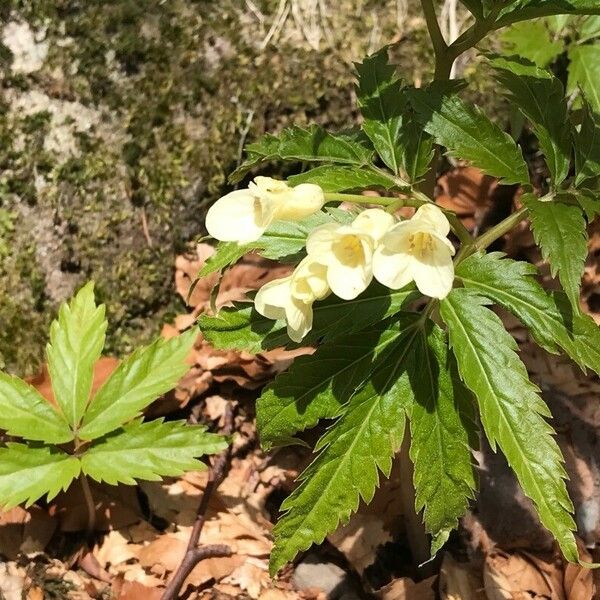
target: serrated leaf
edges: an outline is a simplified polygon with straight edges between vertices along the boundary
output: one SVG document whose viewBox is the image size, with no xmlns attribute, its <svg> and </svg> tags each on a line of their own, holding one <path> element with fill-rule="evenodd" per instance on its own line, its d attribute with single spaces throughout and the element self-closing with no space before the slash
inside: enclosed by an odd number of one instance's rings
<svg viewBox="0 0 600 600">
<path fill-rule="evenodd" d="M 486 307 L 487 301 L 472 290 L 462 288 L 453 290 L 440 304 L 441 315 L 448 327 L 451 346 L 456 357 L 461 378 L 477 397 L 482 424 L 492 449 L 499 445 L 516 475 L 525 494 L 533 500 L 542 524 L 554 535 L 567 559 L 574 562 L 578 561 L 578 552 L 573 532 L 575 525 L 572 515 L 573 507 L 566 490 L 564 460 L 553 436 L 554 432 L 544 417 L 550 417 L 550 412 L 538 393 L 538 388 L 529 381 L 525 367 L 516 354 L 517 344 L 504 328 L 498 316 Z"/>
<path fill-rule="evenodd" d="M 79 476 L 80 470 L 80 463 L 78 459 L 59 450 L 47 447 L 38 447 L 15 443 L 9 443 L 4 447 L 0 447 L 0 505 L 5 509 L 11 508 L 23 503 L 28 506 L 46 494 L 49 501 L 62 490 L 66 490 L 75 478 Z"/>
<path fill-rule="evenodd" d="M 205 277 L 216 272 L 219 272 L 235 263 L 255 247 L 251 244 L 245 244 L 241 245 L 234 242 L 221 242 L 217 244 L 214 254 L 208 258 L 196 276 L 199 278 Z"/>
<path fill-rule="evenodd" d="M 392 291 L 375 282 L 362 294 L 353 300 L 348 301 L 342 300 L 333 295 L 323 301 L 313 304 L 313 328 L 301 343 L 306 345 L 322 338 L 324 341 L 331 340 L 340 335 L 362 330 L 398 312 L 406 305 L 419 296 L 412 286 L 398 291 Z M 281 346 L 298 346 L 291 342 L 287 335 L 285 322 L 271 320 L 263 317 L 255 311 L 252 304 L 238 302 L 233 309 L 223 309 L 215 316 L 201 315 L 199 319 L 200 328 L 206 340 L 218 349 L 239 349 L 254 353 Z"/>
<path fill-rule="evenodd" d="M 416 368 L 410 375 L 414 398 L 410 418 L 411 438 L 410 457 L 414 465 L 415 507 L 417 514 L 423 509 L 423 519 L 427 533 L 432 535 L 432 555 L 436 554 L 467 509 L 469 500 L 473 498 L 476 482 L 470 445 L 478 443 L 470 395 L 458 378 L 453 359 L 449 357 L 445 333 L 429 320 L 418 336 L 414 348 L 415 356 L 413 364 Z"/>
<path fill-rule="evenodd" d="M 576 177 L 575 185 L 579 187 L 591 179 L 594 179 L 600 176 L 600 117 L 594 113 L 588 103 L 584 101 L 583 112 L 583 117 L 581 127 L 574 137 Z"/>
<path fill-rule="evenodd" d="M 78 437 L 85 440 L 90 440 L 102 436 L 134 418 L 156 398 L 174 388 L 179 380 L 189 369 L 186 358 L 198 335 L 197 329 L 193 328 L 188 332 L 167 340 L 160 338 L 150 345 L 137 350 L 121 363 L 97 392 L 85 414 Z"/>
<path fill-rule="evenodd" d="M 580 205 L 586 216 L 588 223 L 592 223 L 600 213 L 600 196 L 598 191 L 594 192 L 585 189 L 581 190 L 578 190 L 575 197 L 579 205 Z"/>
<path fill-rule="evenodd" d="M 600 9 L 597 0 L 516 0 L 518 1 L 509 2 L 508 6 L 501 11 L 496 21 L 496 28 L 505 26 L 515 22 L 532 19 L 538 17 L 566 14 L 578 14 L 587 15 L 600 14 Z"/>
<path fill-rule="evenodd" d="M 552 177 L 553 185 L 558 186 L 565 180 L 569 172 L 571 153 L 571 129 L 563 85 L 552 73 L 536 66 L 528 61 L 514 57 L 493 57 L 490 62 L 496 71 L 497 79 L 508 92 L 508 97 L 531 122 L 534 132 L 538 139 Z"/>
<path fill-rule="evenodd" d="M 288 182 L 294 186 L 304 183 L 312 183 L 320 186 L 324 192 L 337 192 L 353 190 L 361 190 L 369 188 L 382 188 L 388 190 L 398 187 L 398 183 L 394 181 L 392 177 L 368 168 L 363 168 L 323 165 L 288 178 Z"/>
<path fill-rule="evenodd" d="M 529 179 L 527 166 L 520 150 L 512 138 L 493 123 L 476 107 L 466 104 L 455 95 L 440 92 L 437 85 L 433 85 L 426 89 L 413 89 L 408 91 L 413 106 L 424 129 L 432 135 L 438 143 L 445 147 L 451 155 L 467 160 L 491 175 L 501 178 L 503 183 L 527 183 Z"/>
<path fill-rule="evenodd" d="M 282 445 L 291 443 L 295 434 L 316 425 L 320 419 L 338 417 L 341 408 L 368 376 L 376 357 L 401 335 L 400 331 L 385 323 L 376 325 L 374 329 L 338 337 L 332 342 L 321 345 L 314 354 L 297 358 L 288 372 L 280 374 L 263 392 L 257 403 L 257 427 L 263 449 L 268 450 L 274 445 Z"/>
<path fill-rule="evenodd" d="M 269 134 L 265 136 L 260 140 L 246 146 L 247 157 L 244 163 L 230 175 L 230 182 L 235 183 L 241 180 L 252 168 L 265 162 L 277 160 L 299 162 L 316 162 L 360 166 L 364 166 L 370 163 L 374 153 L 368 138 L 358 131 L 352 132 L 330 133 L 315 124 L 306 129 L 296 126 L 284 130 L 277 136 Z"/>
<path fill-rule="evenodd" d="M 554 61 L 564 48 L 564 41 L 559 38 L 554 38 L 543 20 L 520 22 L 513 25 L 501 34 L 501 40 L 506 49 L 505 54 L 514 54 L 527 59 L 533 62 L 540 67 L 545 67 Z"/>
<path fill-rule="evenodd" d="M 429 170 L 431 162 L 434 156 L 434 142 L 432 137 L 423 128 L 418 122 L 412 111 L 407 116 L 400 132 L 398 143 L 399 143 L 403 150 L 401 158 L 402 162 L 402 173 L 405 178 L 412 183 L 418 182 Z"/>
<path fill-rule="evenodd" d="M 208 433 L 203 426 L 187 425 L 185 421 L 164 422 L 162 418 L 145 423 L 135 421 L 95 442 L 81 457 L 81 468 L 84 473 L 97 481 L 115 485 L 122 483 L 133 486 L 139 480 L 157 481 L 166 476 L 178 476 L 188 470 L 201 470 L 207 467 L 196 458 L 209 454 L 217 453 L 227 448 L 227 440 L 219 435 Z"/>
<path fill-rule="evenodd" d="M 326 212 L 320 211 L 297 221 L 275 221 L 258 240 L 242 245 L 232 242 L 221 242 L 216 246 L 216 250 L 198 274 L 198 277 L 203 277 L 231 266 L 247 253 L 255 251 L 265 258 L 286 262 L 295 260 L 304 251 L 307 237 L 312 230 L 319 226 L 333 221 L 345 224 L 349 223 L 353 220 L 354 216 L 351 212 L 335 208 L 328 208 Z"/>
<path fill-rule="evenodd" d="M 100 356 L 104 346 L 107 323 L 105 319 L 105 309 L 103 305 L 96 306 L 94 295 L 94 284 L 90 282 L 80 289 L 76 296 L 68 303 L 63 304 L 60 308 L 58 317 L 52 324 L 50 330 L 50 340 L 46 348 L 49 372 L 54 396 L 69 424 L 74 427 L 79 424 L 90 396 L 94 366 Z"/>
<path fill-rule="evenodd" d="M 587 254 L 587 238 L 586 223 L 581 210 L 579 206 L 555 201 L 540 201 L 532 196 L 524 196 L 521 201 L 528 208 L 534 236 L 536 243 L 540 246 L 544 260 L 550 264 L 552 276 L 558 275 L 561 283 L 575 310 L 579 313 L 579 291 L 584 269 L 584 265 Z"/>
<path fill-rule="evenodd" d="M 396 68 L 388 63 L 388 49 L 387 45 L 374 54 L 364 59 L 362 63 L 355 63 L 358 77 L 357 96 L 359 106 L 364 119 L 362 128 L 369 137 L 382 160 L 392 171 L 395 175 L 399 175 L 402 162 L 402 152 L 399 143 L 399 138 L 403 120 L 402 116 L 405 103 L 402 93 L 402 85 L 396 73 Z"/>
<path fill-rule="evenodd" d="M 589 45 L 575 45 L 570 48 L 569 53 L 569 66 L 568 91 L 571 93 L 579 87 L 584 93 L 595 112 L 600 113 L 600 45 L 596 44 Z"/>
<path fill-rule="evenodd" d="M 457 266 L 456 275 L 462 282 L 465 287 L 471 289 L 492 300 L 511 312 L 530 330 L 536 342 L 550 353 L 557 353 L 562 349 L 578 364 L 583 368 L 588 367 L 600 374 L 600 329 L 587 314 L 574 314 L 564 293 L 558 292 L 551 294 L 547 293 L 534 277 L 538 273 L 534 265 L 505 258 L 501 253 L 471 255 Z"/>
<path fill-rule="evenodd" d="M 55 410 L 51 404 L 34 388 L 19 378 L 0 373 L 0 428 L 6 431 L 9 435 L 22 437 L 30 440 L 34 440 L 57 444 L 65 443 L 74 439 L 74 435 L 64 417 Z"/>
<path fill-rule="evenodd" d="M 357 508 L 361 499 L 368 503 L 372 498 L 379 481 L 379 471 L 389 477 L 393 457 L 401 445 L 405 427 L 405 411 L 412 401 L 412 393 L 406 364 L 414 358 L 413 347 L 419 328 L 417 315 L 407 315 L 396 325 L 403 332 L 373 367 L 373 375 L 366 385 L 353 396 L 343 414 L 316 445 L 320 453 L 300 477 L 300 485 L 282 504 L 283 515 L 273 530 L 275 545 L 270 558 L 270 571 L 274 574 L 287 562 L 314 543 L 319 543 L 342 522 L 343 524 Z"/>
</svg>

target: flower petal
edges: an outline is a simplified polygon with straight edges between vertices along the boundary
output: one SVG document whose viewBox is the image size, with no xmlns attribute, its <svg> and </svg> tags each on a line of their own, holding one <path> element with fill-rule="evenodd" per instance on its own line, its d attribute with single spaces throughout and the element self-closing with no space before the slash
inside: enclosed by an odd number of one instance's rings
<svg viewBox="0 0 600 600">
<path fill-rule="evenodd" d="M 442 236 L 447 236 L 450 231 L 450 225 L 448 220 L 441 209 L 434 204 L 424 204 L 417 210 L 411 220 L 411 222 L 418 222 L 426 224 Z"/>
<path fill-rule="evenodd" d="M 286 308 L 291 301 L 291 275 L 287 277 L 276 279 L 263 285 L 258 291 L 255 297 L 254 302 L 255 308 L 259 313 L 267 318 L 276 320 L 286 318 Z"/>
<path fill-rule="evenodd" d="M 373 262 L 373 270 L 374 276 L 379 282 L 393 290 L 401 289 L 413 280 L 413 274 L 412 272 L 414 259 L 409 252 L 391 251 L 384 246 L 379 246 L 374 253 Z"/>
<path fill-rule="evenodd" d="M 373 276 L 371 261 L 369 256 L 369 261 L 360 263 L 355 266 L 337 265 L 329 266 L 327 272 L 327 279 L 329 286 L 334 294 L 345 300 L 350 300 L 355 298 L 363 292 L 368 287 L 372 280 Z"/>
<path fill-rule="evenodd" d="M 352 223 L 352 227 L 363 233 L 370 235 L 375 241 L 379 241 L 396 222 L 392 215 L 381 209 L 366 209 L 358 215 Z"/>
<path fill-rule="evenodd" d="M 311 257 L 306 257 L 300 263 L 292 275 L 291 288 L 291 292 L 294 298 L 307 302 L 311 302 L 315 300 L 324 298 L 330 291 L 327 281 L 327 267 L 321 263 L 317 262 Z"/>
<path fill-rule="evenodd" d="M 314 229 L 309 235 L 306 242 L 306 250 L 308 255 L 326 265 L 335 260 L 332 254 L 332 246 L 337 240 L 342 226 L 335 223 L 328 223 Z"/>
<path fill-rule="evenodd" d="M 298 220 L 319 211 L 325 203 L 325 197 L 322 189 L 316 184 L 301 184 L 277 196 L 277 207 L 276 218 L 284 220 Z"/>
<path fill-rule="evenodd" d="M 287 331 L 288 335 L 292 341 L 299 343 L 312 328 L 313 320 L 312 302 L 307 303 L 294 299 L 286 306 Z"/>
<path fill-rule="evenodd" d="M 447 246 L 436 238 L 432 238 L 432 250 L 423 256 L 415 257 L 412 269 L 415 282 L 420 292 L 427 296 L 434 298 L 443 299 L 448 295 L 452 288 L 454 277 L 454 266 L 452 260 L 452 256 Z"/>
<path fill-rule="evenodd" d="M 211 236 L 221 241 L 230 241 L 242 244 L 258 240 L 264 232 L 273 219 L 275 211 L 274 205 L 253 195 L 249 190 L 237 190 L 226 195 L 215 202 L 208 210 L 205 223 L 208 231 Z"/>
</svg>

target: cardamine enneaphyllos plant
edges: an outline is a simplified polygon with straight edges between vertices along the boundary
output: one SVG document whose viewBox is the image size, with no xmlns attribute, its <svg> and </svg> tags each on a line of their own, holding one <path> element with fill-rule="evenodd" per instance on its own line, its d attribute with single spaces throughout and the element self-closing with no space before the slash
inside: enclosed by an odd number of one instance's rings
<svg viewBox="0 0 600 600">
<path fill-rule="evenodd" d="M 431 554 L 441 548 L 476 494 L 477 479 L 472 456 L 482 430 L 493 450 L 503 451 L 522 488 L 569 561 L 578 561 L 572 503 L 566 491 L 564 461 L 548 420 L 550 412 L 516 352 L 517 345 L 493 310 L 496 304 L 514 314 L 527 327 L 538 344 L 549 353 L 564 353 L 582 368 L 600 373 L 600 328 L 580 310 L 579 291 L 587 250 L 586 225 L 599 214 L 600 116 L 584 96 L 583 110 L 570 111 L 562 82 L 551 72 L 517 56 L 487 56 L 499 91 L 526 118 L 546 161 L 548 176 L 544 189 L 534 189 L 520 146 L 477 107 L 460 98 L 465 82 L 448 80 L 454 60 L 482 40 L 488 32 L 528 19 L 565 13 L 600 14 L 598 0 L 461 0 L 472 14 L 472 25 L 454 42 L 448 45 L 440 32 L 434 0 L 421 0 L 436 60 L 434 81 L 419 90 L 402 79 L 384 48 L 357 65 L 357 100 L 363 118 L 361 127 L 338 134 L 315 126 L 289 128 L 247 146 L 247 159 L 230 177 L 235 183 L 269 162 L 282 161 L 306 167 L 283 182 L 264 177 L 219 199 L 207 214 L 207 230 L 221 243 L 199 275 L 223 270 L 249 251 L 298 265 L 290 276 L 266 284 L 252 301 L 199 318 L 203 335 L 216 346 L 257 352 L 278 346 L 316 345 L 314 354 L 300 358 L 264 391 L 257 404 L 258 428 L 264 448 L 293 443 L 297 434 L 325 419 L 335 420 L 315 446 L 316 456 L 282 506 L 282 516 L 274 529 L 275 547 L 270 560 L 272 573 L 347 520 L 362 500 L 369 503 L 407 435 L 414 474 L 415 506 L 431 536 Z M 453 212 L 437 207 L 432 192 L 441 151 L 472 164 L 503 183 L 522 187 L 521 208 L 478 237 L 472 236 Z M 526 218 L 561 290 L 548 292 L 539 284 L 535 266 L 486 250 Z M 396 217 L 397 207 L 417 208 L 411 219 Z M 334 205 L 341 203 L 355 206 L 344 211 Z"/>
<path fill-rule="evenodd" d="M 90 527 L 95 513 L 87 477 L 113 485 L 120 483 L 131 485 L 138 480 L 158 480 L 162 477 L 179 475 L 186 471 L 206 468 L 197 458 L 223 450 L 228 444 L 223 437 L 209 433 L 201 426 L 160 419 L 144 422 L 141 413 L 152 401 L 173 388 L 189 368 L 186 358 L 197 336 L 197 328 L 168 340 L 160 338 L 148 346 L 140 348 L 123 360 L 95 394 L 91 395 L 94 367 L 104 347 L 106 324 L 104 305 L 96 306 L 92 283 L 87 283 L 70 302 L 61 306 L 57 319 L 52 323 L 47 351 L 47 362 L 56 404 L 51 404 L 34 388 L 19 378 L 0 372 L 0 428 L 16 439 L 0 446 L 0 506 L 7 508 L 23 503 L 28 506 L 46 494 L 49 500 L 80 478 L 89 511 Z"/>
</svg>

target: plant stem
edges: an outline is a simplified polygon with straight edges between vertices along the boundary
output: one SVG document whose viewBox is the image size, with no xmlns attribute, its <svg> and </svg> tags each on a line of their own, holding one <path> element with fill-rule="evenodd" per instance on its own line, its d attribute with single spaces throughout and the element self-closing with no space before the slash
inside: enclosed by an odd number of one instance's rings
<svg viewBox="0 0 600 600">
<path fill-rule="evenodd" d="M 439 25 L 433 0 L 421 0 L 421 4 L 425 17 L 429 33 L 432 43 L 436 59 L 435 74 L 435 79 L 448 79 L 451 71 L 453 60 L 449 58 L 448 47 L 444 39 Z"/>
<path fill-rule="evenodd" d="M 526 218 L 528 210 L 525 206 L 510 215 L 502 221 L 475 239 L 474 246 L 476 250 L 481 250 L 485 249 L 498 239 L 514 228 L 515 226 Z"/>
<path fill-rule="evenodd" d="M 205 545 L 198 547 L 201 533 L 206 520 L 206 515 L 211 497 L 225 477 L 231 453 L 231 444 L 226 449 L 216 457 L 209 471 L 209 476 L 207 484 L 196 512 L 196 517 L 188 543 L 186 553 L 181 563 L 164 590 L 161 600 L 175 600 L 186 580 L 196 565 L 201 561 L 208 558 L 223 557 L 231 556 L 232 551 L 229 546 L 222 544 Z M 229 435 L 233 432 L 234 412 L 232 405 L 228 403 L 225 413 L 225 422 L 223 434 Z"/>
<path fill-rule="evenodd" d="M 90 539 L 94 533 L 96 522 L 96 509 L 88 479 L 86 475 L 82 474 L 80 476 L 80 481 L 86 506 L 88 515 L 87 527 L 86 528 L 87 538 Z"/>
</svg>

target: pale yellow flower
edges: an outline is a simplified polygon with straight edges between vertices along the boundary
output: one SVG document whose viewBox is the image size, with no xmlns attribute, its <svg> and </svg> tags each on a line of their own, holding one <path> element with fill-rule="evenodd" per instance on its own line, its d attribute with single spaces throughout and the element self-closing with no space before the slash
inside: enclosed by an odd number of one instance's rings
<svg viewBox="0 0 600 600">
<path fill-rule="evenodd" d="M 324 193 L 319 186 L 312 184 L 301 184 L 295 187 L 288 186 L 285 182 L 266 177 L 258 177 L 250 184 L 248 189 L 234 191 L 217 200 L 209 209 L 206 218 L 206 228 L 211 236 L 221 241 L 230 241 L 244 244 L 258 240 L 274 220 L 298 220 L 320 210 L 325 202 Z"/>
<path fill-rule="evenodd" d="M 292 275 L 272 281 L 266 284 L 258 291 L 254 301 L 256 310 L 267 318 L 277 320 L 286 320 L 288 336 L 295 342 L 300 342 L 312 328 L 313 318 L 313 302 L 327 296 L 330 292 L 326 279 L 326 267 L 307 257 L 298 266 Z"/>
<path fill-rule="evenodd" d="M 452 288 L 454 277 L 454 268 L 452 257 L 455 253 L 455 248 L 447 237 L 450 230 L 449 222 L 441 210 L 433 204 L 427 204 L 420 207 L 411 219 L 397 224 L 383 236 L 373 258 L 373 269 L 375 278 L 381 283 L 392 289 L 400 289 L 414 280 L 420 292 L 429 297 L 442 299 L 447 296 Z"/>
<path fill-rule="evenodd" d="M 379 240 L 393 225 L 395 221 L 391 215 L 380 209 L 368 209 L 359 214 L 351 225 L 342 225 L 334 223 L 327 224 L 317 228 L 308 236 L 306 248 L 309 257 L 327 267 L 327 282 L 333 293 L 343 299 L 349 300 L 355 298 L 369 286 L 373 278 L 372 261 L 373 253 Z"/>
</svg>

